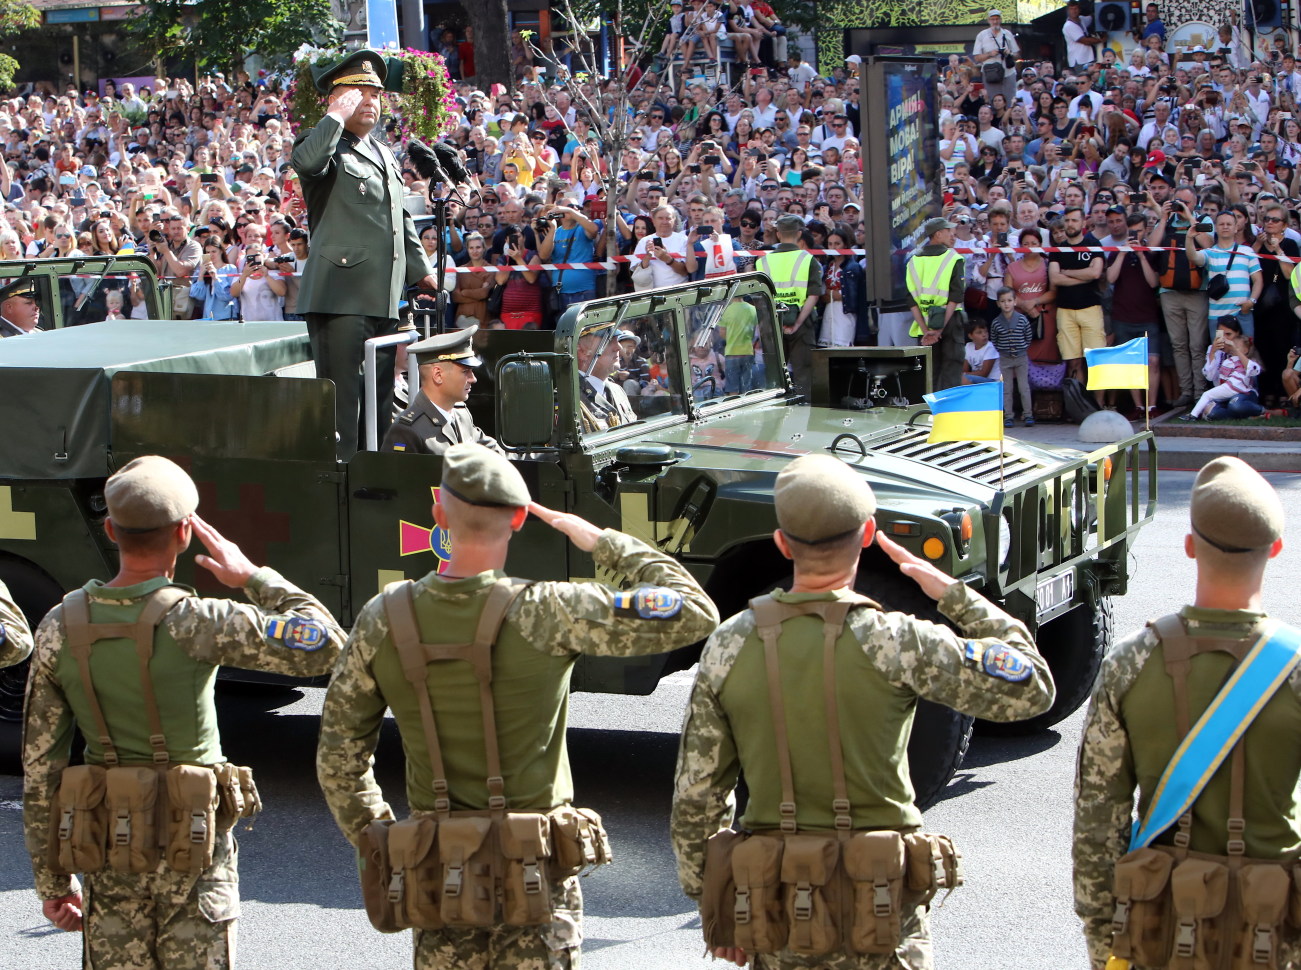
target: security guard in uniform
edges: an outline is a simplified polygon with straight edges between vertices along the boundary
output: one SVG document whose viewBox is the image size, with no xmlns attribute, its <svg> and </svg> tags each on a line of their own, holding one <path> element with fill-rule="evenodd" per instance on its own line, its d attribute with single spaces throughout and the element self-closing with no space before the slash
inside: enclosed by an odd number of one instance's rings
<svg viewBox="0 0 1301 970">
<path fill-rule="evenodd" d="M 1194 603 L 1117 642 L 1105 656 L 1082 734 L 1077 770 L 1073 856 L 1076 911 L 1083 921 L 1092 966 L 1101 970 L 1113 948 L 1113 922 L 1119 915 L 1113 869 L 1129 847 L 1137 792 L 1139 819 L 1146 819 L 1159 781 L 1190 726 L 1196 723 L 1271 623 L 1261 605 L 1265 568 L 1282 550 L 1283 511 L 1279 497 L 1268 481 L 1236 457 L 1220 457 L 1203 466 L 1195 481 L 1190 502 L 1191 529 L 1184 542 L 1185 553 L 1197 563 Z M 1239 853 L 1246 860 L 1277 860 L 1291 866 L 1298 858 L 1301 836 L 1295 792 L 1301 776 L 1301 669 L 1294 667 L 1266 702 L 1180 821 L 1155 837 L 1156 847 L 1180 846 L 1206 857 L 1223 855 L 1235 835 L 1242 843 Z M 1278 930 L 1275 965 L 1290 970 L 1301 965 L 1301 934 L 1293 928 Z M 1276 900 L 1286 913 L 1286 888 Z M 1233 820 L 1235 800 L 1242 806 L 1239 819 Z"/>
<path fill-rule="evenodd" d="M 465 403 L 476 380 L 474 371 L 484 363 L 474 352 L 472 341 L 478 330 L 477 325 L 461 330 L 434 336 L 410 345 L 407 352 L 417 358 L 420 375 L 420 390 L 410 407 L 401 412 L 384 436 L 380 450 L 439 455 L 453 445 L 464 442 L 476 442 L 501 454 L 500 444 L 475 426 Z"/>
<path fill-rule="evenodd" d="M 807 403 L 811 396 L 812 352 L 817 342 L 817 324 L 815 313 L 819 297 L 823 294 L 822 268 L 813 256 L 799 247 L 800 237 L 805 228 L 803 220 L 796 215 L 784 215 L 777 220 L 776 227 L 779 243 L 774 249 L 757 260 L 756 269 L 767 274 L 775 285 L 777 301 L 799 308 L 794 321 L 782 327 L 786 337 L 787 359 L 793 384 Z"/>
<path fill-rule="evenodd" d="M 13 600 L 5 584 L 0 581 L 0 667 L 7 667 L 21 662 L 30 655 L 32 648 L 32 636 L 24 615 Z"/>
<path fill-rule="evenodd" d="M 927 221 L 921 229 L 929 243 L 912 254 L 907 263 L 906 278 L 910 308 L 914 321 L 909 335 L 921 338 L 921 345 L 935 347 L 935 390 L 961 385 L 965 342 L 963 330 L 964 259 L 952 249 L 954 224 L 941 216 Z"/>
<path fill-rule="evenodd" d="M 684 893 L 701 901 L 708 839 L 733 823 L 737 777 L 744 771 L 750 797 L 739 827 L 747 831 L 778 830 L 792 801 L 797 830 L 835 831 L 843 811 L 845 828 L 912 832 L 922 825 L 908 773 L 906 751 L 918 697 L 984 718 L 1006 722 L 1035 716 L 1050 707 L 1055 693 L 1048 669 L 1024 625 L 960 582 L 881 535 L 874 520 L 875 496 L 861 476 L 830 455 L 809 455 L 792 462 L 775 480 L 776 546 L 795 566 L 791 591 L 777 591 L 724 622 L 706 644 L 698 668 L 680 744 L 670 832 Z M 963 633 L 900 613 L 886 612 L 867 600 L 851 607 L 832 649 L 818 615 L 789 616 L 780 622 L 773 665 L 768 663 L 756 610 L 805 611 L 853 598 L 860 552 L 875 541 Z M 714 956 L 764 968 L 818 967 L 928 970 L 932 966 L 926 909 L 919 906 L 901 914 L 902 935 L 890 956 L 754 954 L 731 948 L 717 949 Z M 830 723 L 838 724 L 847 804 L 837 807 Z M 799 754 L 793 765 L 793 799 L 786 799 L 779 746 Z M 786 716 L 777 714 L 769 700 L 774 668 Z M 834 676 L 823 670 L 823 659 L 834 648 Z M 785 721 L 784 745 L 774 742 L 778 719 Z M 840 716 L 827 720 L 832 699 Z"/>
<path fill-rule="evenodd" d="M 84 735 L 86 765 L 223 767 L 214 698 L 217 670 L 224 665 L 300 677 L 324 675 L 337 657 L 345 635 L 322 604 L 268 567 L 256 568 L 238 548 L 195 514 L 199 494 L 188 474 L 168 459 L 147 455 L 129 462 L 107 480 L 105 533 L 119 547 L 120 569 L 110 582 L 92 580 L 49 613 L 37 629 L 24 721 L 24 829 L 44 915 L 61 930 L 84 930 L 84 964 L 88 969 L 165 967 L 169 970 L 230 968 L 234 953 L 234 928 L 239 909 L 236 845 L 229 827 L 215 826 L 211 865 L 198 872 L 175 871 L 164 859 L 152 871 L 133 873 L 106 867 L 85 875 L 84 900 L 76 876 L 58 875 L 50 864 L 51 825 L 64 826 L 53 811 L 76 728 Z M 226 586 L 244 591 L 253 604 L 199 597 L 173 581 L 177 560 L 196 535 L 208 552 L 195 560 Z M 158 608 L 162 608 L 151 637 L 122 631 Z M 70 629 L 87 633 L 81 647 L 70 642 Z"/>
<path fill-rule="evenodd" d="M 39 323 L 40 313 L 37 284 L 35 280 L 20 278 L 0 288 L 0 338 L 18 336 L 40 331 Z"/>
<path fill-rule="evenodd" d="M 595 582 L 535 582 L 514 596 L 491 649 L 491 693 L 502 789 L 508 811 L 547 811 L 572 801 L 573 791 L 565 743 L 570 672 L 579 655 L 632 656 L 665 652 L 706 637 L 718 622 L 715 606 L 683 566 L 637 539 L 534 504 L 520 474 L 509 460 L 475 444 L 459 444 L 445 451 L 440 503 L 432 511 L 439 527 L 450 532 L 451 557 L 447 570 L 388 590 L 409 593 L 421 639 L 469 641 L 500 579 L 510 542 L 530 512 L 563 534 L 600 566 L 630 578 L 635 587 L 626 593 Z M 359 846 L 369 822 L 393 816 L 375 781 L 370 761 L 387 710 L 392 709 L 406 752 L 407 799 L 414 815 L 435 813 L 438 792 L 418 698 L 402 669 L 385 600 L 385 593 L 364 607 L 337 667 L 325 701 L 317 760 L 318 776 L 334 818 L 350 842 Z M 576 968 L 581 937 L 581 891 L 572 876 L 553 887 L 554 919 L 542 926 L 417 930 L 414 943 L 416 968 L 498 967 Z M 479 682 L 470 664 L 444 659 L 429 663 L 426 683 L 452 810 L 486 810 L 490 802 L 489 763 Z"/>
<path fill-rule="evenodd" d="M 398 305 L 408 284 L 434 291 L 437 285 L 410 216 L 403 207 L 404 187 L 400 168 L 390 149 L 371 135 L 380 118 L 380 95 L 387 73 L 386 62 L 380 53 L 366 49 L 349 54 L 336 64 L 313 70 L 317 90 L 328 98 L 328 111 L 318 124 L 296 136 L 292 157 L 307 206 L 312 242 L 300 283 L 297 310 L 305 316 L 318 376 L 333 381 L 336 387 L 337 456 L 345 461 L 355 453 L 360 439 L 361 370 L 365 339 L 394 333 L 398 328 Z M 391 413 L 396 349 L 392 346 L 378 350 L 378 434 L 387 430 Z"/>
</svg>

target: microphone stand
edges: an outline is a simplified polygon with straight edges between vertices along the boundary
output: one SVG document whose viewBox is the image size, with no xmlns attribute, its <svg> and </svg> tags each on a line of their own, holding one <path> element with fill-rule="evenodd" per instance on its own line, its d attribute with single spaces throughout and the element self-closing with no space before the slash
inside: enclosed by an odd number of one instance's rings
<svg viewBox="0 0 1301 970">
<path fill-rule="evenodd" d="M 464 206 L 466 202 L 460 195 L 460 188 L 444 170 L 440 182 L 445 188 L 444 195 L 435 198 L 430 192 L 429 201 L 434 211 L 436 229 L 438 241 L 437 265 L 435 271 L 437 286 L 435 297 L 435 325 L 438 333 L 445 332 L 448 294 L 445 288 L 447 253 L 445 249 L 447 242 L 447 208 L 452 201 Z"/>
</svg>

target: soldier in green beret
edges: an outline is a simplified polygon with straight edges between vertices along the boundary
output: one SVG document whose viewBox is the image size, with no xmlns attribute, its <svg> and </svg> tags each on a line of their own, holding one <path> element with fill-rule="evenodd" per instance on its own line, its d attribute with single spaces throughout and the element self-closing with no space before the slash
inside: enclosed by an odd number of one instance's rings
<svg viewBox="0 0 1301 970">
<path fill-rule="evenodd" d="M 332 668 L 345 636 L 325 606 L 271 569 L 251 564 L 238 547 L 197 516 L 198 492 L 188 473 L 166 458 L 145 455 L 126 464 L 107 480 L 105 533 L 119 550 L 119 572 L 108 582 L 93 580 L 67 596 L 38 626 L 26 703 L 23 739 L 25 835 L 44 916 L 62 931 L 84 931 L 84 967 L 207 970 L 232 967 L 239 902 L 233 815 L 205 818 L 200 804 L 173 802 L 173 771 L 188 765 L 205 769 L 191 775 L 215 790 L 230 770 L 222 753 L 214 696 L 218 668 L 224 665 L 299 677 L 320 676 Z M 143 775 L 121 790 L 124 801 L 111 803 L 118 788 L 108 776 L 72 802 L 91 818 L 71 826 L 61 816 L 72 814 L 62 793 L 76 729 L 85 738 L 85 765 Z M 203 598 L 173 580 L 177 560 L 196 536 L 206 549 L 195 561 L 228 587 L 243 590 L 251 603 Z M 196 865 L 189 849 L 184 870 L 173 863 L 168 819 L 188 819 L 185 842 L 209 846 L 211 863 Z M 75 870 L 64 864 L 64 842 L 76 840 L 66 849 L 87 868 Z M 58 868 L 52 864 L 50 845 L 60 846 Z M 152 806 L 144 813 L 126 811 L 128 804 Z M 117 859 L 121 839 L 131 849 Z M 79 871 L 86 882 L 84 900 L 77 877 Z"/>
<path fill-rule="evenodd" d="M 372 821 L 394 818 L 373 776 L 372 756 L 387 710 L 392 710 L 406 753 L 407 800 L 414 817 L 436 816 L 444 845 L 447 813 L 476 812 L 488 817 L 496 797 L 505 812 L 548 813 L 567 805 L 574 796 L 565 742 L 570 673 L 580 654 L 628 657 L 669 651 L 707 637 L 718 621 L 714 604 L 682 565 L 638 539 L 535 504 L 515 464 L 478 444 L 458 444 L 444 452 L 440 502 L 432 510 L 438 526 L 450 535 L 451 559 L 445 572 L 393 585 L 363 607 L 325 698 L 317 760 L 318 776 L 330 808 L 344 835 L 360 850 Z M 414 943 L 416 970 L 492 967 L 577 968 L 583 903 L 576 876 L 549 879 L 549 918 L 538 924 L 416 929 Z M 628 578 L 633 586 L 623 592 L 596 582 L 536 582 L 520 585 L 502 572 L 511 540 L 531 513 L 565 535 L 599 567 Z M 457 659 L 437 659 L 470 646 L 490 609 L 495 619 L 484 654 L 457 652 Z M 404 670 L 413 647 L 424 660 L 412 680 Z M 485 657 L 483 680 L 466 661 Z M 451 905 L 440 875 L 433 891 Z M 510 594 L 504 602 L 496 599 L 504 582 Z M 494 887 L 484 887 L 483 898 L 493 899 Z"/>
<path fill-rule="evenodd" d="M 1033 717 L 1050 707 L 1055 692 L 1048 668 L 1023 624 L 966 586 L 877 532 L 874 493 L 861 475 L 831 455 L 807 455 L 792 462 L 775 478 L 776 546 L 794 565 L 793 587 L 751 601 L 750 608 L 724 621 L 704 646 L 680 743 L 670 828 L 682 889 L 707 912 L 731 914 L 754 901 L 738 879 L 730 891 L 706 868 L 707 842 L 734 822 L 736 780 L 743 771 L 750 798 L 737 828 L 751 832 L 786 830 L 798 834 L 876 831 L 917 832 L 922 822 L 909 776 L 906 751 L 918 699 L 924 698 L 988 720 L 1009 721 Z M 899 930 L 882 955 L 849 956 L 851 935 L 873 932 L 871 906 L 864 922 L 839 926 L 842 939 L 821 953 L 717 947 L 713 956 L 762 968 L 931 969 L 927 904 L 905 905 L 886 914 Z M 854 591 L 860 553 L 875 541 L 962 632 L 885 609 Z M 798 893 L 783 863 L 764 880 L 754 872 L 749 887 L 781 883 L 783 891 Z M 895 874 L 911 881 L 929 873 Z M 788 920 L 793 944 L 796 924 Z"/>
<path fill-rule="evenodd" d="M 1077 770 L 1073 852 L 1075 907 L 1083 922 L 1092 967 L 1101 970 L 1113 953 L 1142 967 L 1226 966 L 1230 963 L 1171 961 L 1170 938 L 1158 940 L 1156 955 L 1132 935 L 1160 921 L 1129 913 L 1134 901 L 1117 896 L 1117 886 L 1130 886 L 1154 914 L 1160 906 L 1174 924 L 1174 885 L 1213 885 L 1213 866 L 1246 871 L 1254 860 L 1294 866 L 1301 852 L 1301 827 L 1295 794 L 1301 777 L 1301 673 L 1295 663 L 1297 632 L 1270 619 L 1261 606 L 1265 567 L 1282 551 L 1283 512 L 1279 496 L 1267 480 L 1237 457 L 1220 457 L 1203 466 L 1194 483 L 1184 552 L 1197 564 L 1194 602 L 1117 642 L 1105 656 L 1081 737 Z M 1217 749 L 1223 760 L 1210 776 L 1202 748 L 1190 747 L 1166 784 L 1161 784 L 1181 744 L 1210 708 L 1237 709 L 1219 693 L 1231 679 L 1266 658 L 1265 645 L 1289 639 L 1291 669 L 1280 667 L 1264 689 L 1243 698 L 1250 715 L 1234 714 L 1234 731 L 1246 731 Z M 1301 967 L 1301 936 L 1295 924 L 1283 925 L 1291 873 L 1281 869 L 1283 888 L 1270 893 L 1278 920 L 1249 919 L 1250 927 L 1194 921 L 1187 942 L 1202 954 L 1207 932 L 1226 942 L 1229 958 L 1240 939 L 1248 957 L 1264 948 L 1276 962 L 1247 960 L 1235 966 Z M 1187 788 L 1192 803 L 1164 810 L 1156 791 L 1173 792 L 1186 772 L 1203 786 Z M 1226 907 L 1203 901 L 1207 916 L 1240 916 L 1245 904 L 1236 875 L 1235 896 Z M 1199 854 L 1192 882 L 1180 878 L 1180 864 L 1191 853 Z M 1149 861 L 1142 888 L 1129 869 Z M 1134 834 L 1135 808 L 1144 825 Z"/>
<path fill-rule="evenodd" d="M 291 162 L 300 179 L 311 233 L 311 248 L 299 288 L 298 312 L 305 314 L 318 376 L 332 380 L 336 387 L 336 420 L 339 459 L 352 457 L 364 435 L 359 426 L 359 403 L 362 399 L 361 370 L 365 339 L 397 332 L 398 306 L 406 286 L 414 284 L 433 291 L 437 285 L 404 202 L 404 187 L 400 168 L 391 150 L 371 134 L 380 120 L 380 96 L 388 68 L 384 57 L 374 50 L 359 50 L 314 73 L 318 90 L 329 98 L 329 111 L 316 126 L 297 135 Z M 382 437 L 392 413 L 393 374 L 397 350 L 392 346 L 378 351 L 378 433 Z"/>
<path fill-rule="evenodd" d="M 11 597 L 8 589 L 4 583 L 0 581 L 0 667 L 7 667 L 21 662 L 31 653 L 32 647 L 31 631 L 23 614 Z"/>
<path fill-rule="evenodd" d="M 500 445 L 476 426 L 465 403 L 476 380 L 475 369 L 483 364 L 471 345 L 479 326 L 434 336 L 410 345 L 407 352 L 418 360 L 420 389 L 410 406 L 398 415 L 384 437 L 380 450 L 428 454 L 443 454 L 450 446 L 463 442 L 475 442 L 500 453 Z"/>
</svg>

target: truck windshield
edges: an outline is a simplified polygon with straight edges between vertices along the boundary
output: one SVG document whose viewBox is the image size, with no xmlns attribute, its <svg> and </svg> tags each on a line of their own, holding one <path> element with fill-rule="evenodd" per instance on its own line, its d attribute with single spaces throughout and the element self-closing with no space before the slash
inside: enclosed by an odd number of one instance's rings
<svg viewBox="0 0 1301 970">
<path fill-rule="evenodd" d="M 781 388 L 783 383 L 779 356 L 776 351 L 776 329 L 770 301 L 756 296 L 736 296 L 732 300 L 703 304 L 690 309 L 691 328 L 688 338 L 688 359 L 693 398 L 700 402 L 757 391 Z"/>
</svg>

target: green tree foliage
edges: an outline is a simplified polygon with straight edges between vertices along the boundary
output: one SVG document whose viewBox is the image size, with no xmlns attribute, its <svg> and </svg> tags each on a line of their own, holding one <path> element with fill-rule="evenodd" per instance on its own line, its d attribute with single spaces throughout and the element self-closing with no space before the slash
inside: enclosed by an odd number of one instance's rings
<svg viewBox="0 0 1301 970">
<path fill-rule="evenodd" d="M 199 69 L 235 69 L 241 66 L 247 52 L 260 52 L 270 59 L 287 61 L 292 52 L 307 41 L 322 46 L 338 43 L 342 35 L 342 27 L 332 16 L 328 0 L 144 0 L 145 14 L 132 23 L 132 31 L 153 47 L 153 53 L 158 57 L 181 56 L 194 59 Z"/>
<path fill-rule="evenodd" d="M 39 27 L 42 21 L 40 12 L 24 0 L 0 0 L 0 37 L 7 36 L 23 30 Z M 12 87 L 14 75 L 19 67 L 19 62 L 8 55 L 0 54 L 0 90 Z"/>
</svg>

